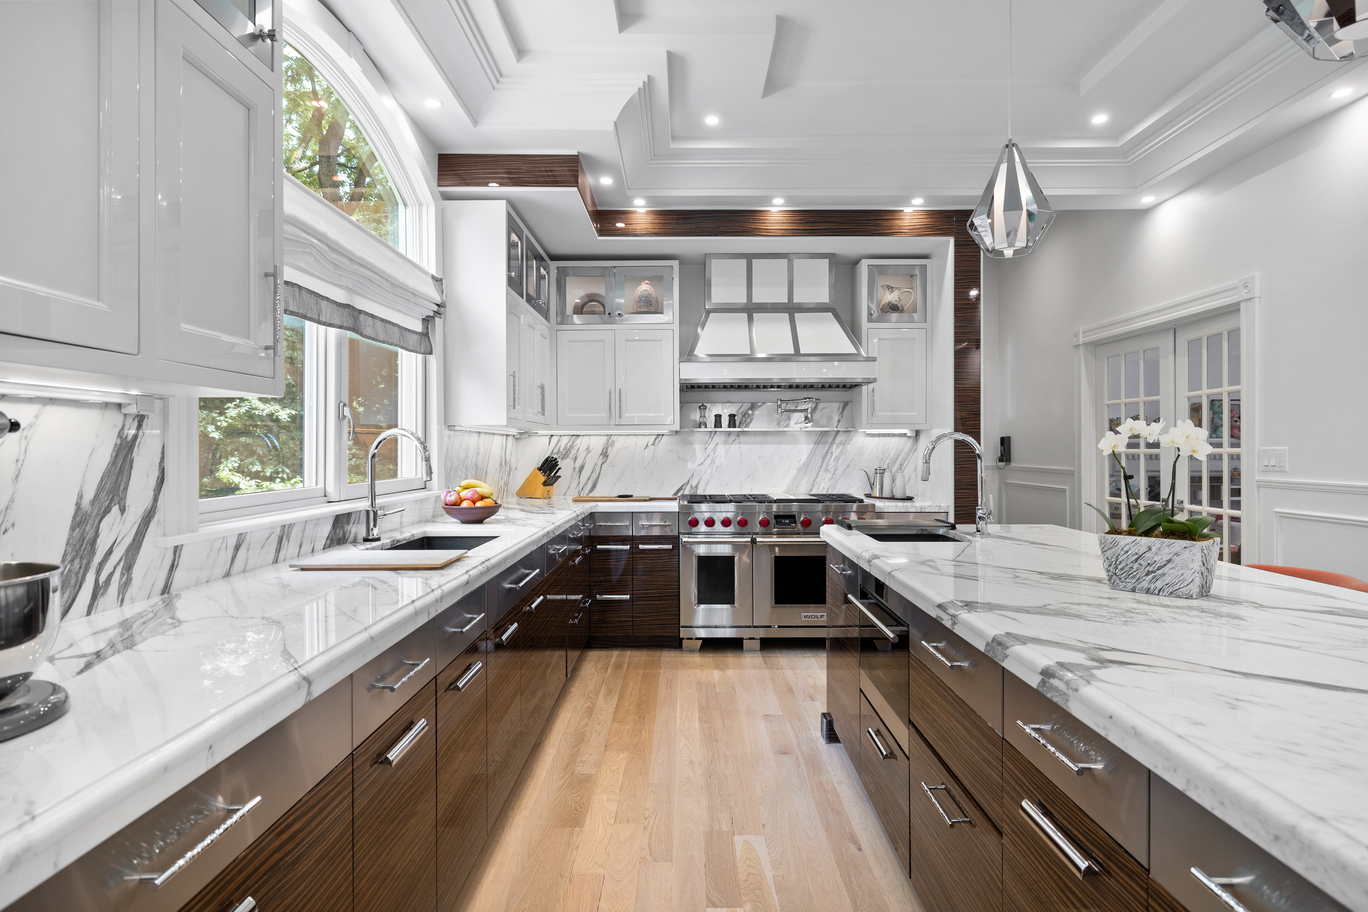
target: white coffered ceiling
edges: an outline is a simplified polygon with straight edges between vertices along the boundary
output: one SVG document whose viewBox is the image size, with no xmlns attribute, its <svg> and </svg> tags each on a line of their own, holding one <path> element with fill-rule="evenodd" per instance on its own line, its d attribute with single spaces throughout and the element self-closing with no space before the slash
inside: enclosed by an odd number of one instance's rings
<svg viewBox="0 0 1368 912">
<path fill-rule="evenodd" d="M 638 196 L 654 207 L 767 207 L 774 195 L 797 207 L 903 207 L 916 195 L 932 207 L 969 206 L 976 200 L 1007 133 L 1007 1 L 958 4 L 941 0 L 480 0 L 325 0 L 327 6 L 358 37 L 397 97 L 441 152 L 579 152 L 594 177 L 611 176 L 613 184 L 594 186 L 601 208 L 628 207 Z M 1045 192 L 1058 208 L 1131 207 L 1150 194 L 1161 200 L 1368 90 L 1360 63 L 1326 64 L 1309 60 L 1269 23 L 1258 0 L 1016 0 L 1012 128 Z M 1328 97 L 1339 86 L 1356 90 L 1345 100 Z M 444 102 L 435 110 L 422 105 L 430 97 Z"/>
</svg>

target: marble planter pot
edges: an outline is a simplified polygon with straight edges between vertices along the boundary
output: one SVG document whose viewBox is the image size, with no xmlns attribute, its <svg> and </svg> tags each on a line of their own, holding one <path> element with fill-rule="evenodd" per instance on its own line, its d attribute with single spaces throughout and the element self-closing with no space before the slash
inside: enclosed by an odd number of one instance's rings
<svg viewBox="0 0 1368 912">
<path fill-rule="evenodd" d="M 1170 539 L 1104 534 L 1098 536 L 1100 549 L 1109 586 L 1118 590 L 1181 598 L 1202 598 L 1209 594 L 1213 584 L 1220 543 L 1219 539 L 1194 542 Z"/>
</svg>

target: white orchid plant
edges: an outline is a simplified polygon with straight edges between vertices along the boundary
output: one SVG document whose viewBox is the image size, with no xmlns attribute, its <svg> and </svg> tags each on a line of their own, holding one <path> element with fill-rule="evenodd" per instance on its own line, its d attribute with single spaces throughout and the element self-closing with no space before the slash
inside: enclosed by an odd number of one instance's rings
<svg viewBox="0 0 1368 912">
<path fill-rule="evenodd" d="M 1098 444 L 1099 450 L 1112 455 L 1121 471 L 1125 491 L 1124 498 L 1128 521 L 1126 530 L 1118 529 L 1109 516 L 1092 504 L 1088 504 L 1105 519 L 1111 532 L 1123 534 L 1127 531 L 1133 535 L 1172 537 L 1200 541 L 1218 537 L 1208 529 L 1214 518 L 1210 516 L 1198 516 L 1180 520 L 1175 515 L 1176 474 L 1180 457 L 1189 456 L 1202 460 L 1214 449 L 1206 441 L 1207 431 L 1188 420 L 1179 421 L 1167 432 L 1163 431 L 1163 420 L 1147 423 L 1132 417 L 1104 435 Z M 1133 476 L 1126 472 L 1121 456 L 1129 440 L 1139 438 L 1175 450 L 1168 494 L 1160 505 L 1141 509 L 1138 494 L 1132 490 L 1130 481 Z"/>
</svg>

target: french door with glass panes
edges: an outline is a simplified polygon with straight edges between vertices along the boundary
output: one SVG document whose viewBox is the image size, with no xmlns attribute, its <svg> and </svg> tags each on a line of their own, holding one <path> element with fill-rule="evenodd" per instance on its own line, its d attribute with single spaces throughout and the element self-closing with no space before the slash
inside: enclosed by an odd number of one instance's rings
<svg viewBox="0 0 1368 912">
<path fill-rule="evenodd" d="M 1176 506 L 1192 515 L 1209 515 L 1215 518 L 1210 528 L 1222 536 L 1221 558 L 1239 564 L 1242 537 L 1240 458 L 1241 378 L 1239 315 L 1231 314 L 1099 345 L 1097 353 L 1099 404 L 1094 440 L 1126 419 L 1137 418 L 1149 423 L 1163 419 L 1165 431 L 1183 419 L 1207 430 L 1212 453 L 1203 460 L 1185 456 L 1178 460 Z M 1102 507 L 1114 523 L 1125 525 L 1132 511 L 1160 502 L 1169 491 L 1175 453 L 1152 443 L 1133 437 L 1122 454 L 1126 478 L 1110 453 L 1097 455 L 1102 461 Z M 1129 508 L 1124 493 L 1128 481 L 1131 491 Z"/>
</svg>

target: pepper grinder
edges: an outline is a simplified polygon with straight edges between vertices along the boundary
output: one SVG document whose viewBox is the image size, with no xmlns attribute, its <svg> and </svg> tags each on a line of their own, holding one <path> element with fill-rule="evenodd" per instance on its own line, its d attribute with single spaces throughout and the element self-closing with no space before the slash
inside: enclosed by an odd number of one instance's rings
<svg viewBox="0 0 1368 912">
<path fill-rule="evenodd" d="M 698 407 L 699 417 L 697 427 L 701 429 L 707 428 L 707 421 L 706 404 L 700 404 Z"/>
<path fill-rule="evenodd" d="M 719 429 L 722 428 L 722 417 L 721 413 L 714 414 L 713 428 Z"/>
<path fill-rule="evenodd" d="M 736 414 L 728 414 L 728 428 L 734 429 L 738 427 Z"/>
</svg>

